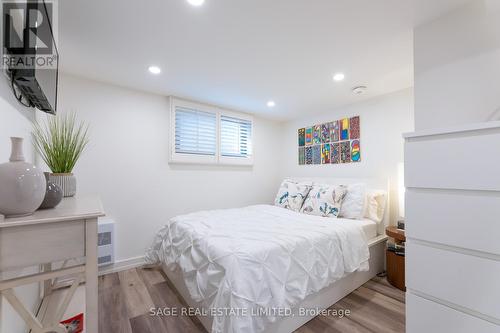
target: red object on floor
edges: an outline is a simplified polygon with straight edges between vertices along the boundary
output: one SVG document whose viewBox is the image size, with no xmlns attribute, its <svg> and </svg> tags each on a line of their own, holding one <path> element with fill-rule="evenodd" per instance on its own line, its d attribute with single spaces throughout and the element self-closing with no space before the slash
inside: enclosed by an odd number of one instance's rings
<svg viewBox="0 0 500 333">
<path fill-rule="evenodd" d="M 83 331 L 84 325 L 84 315 L 85 314 L 81 313 L 69 319 L 65 320 L 61 322 L 60 323 L 64 325 L 69 333 L 80 333 Z"/>
</svg>

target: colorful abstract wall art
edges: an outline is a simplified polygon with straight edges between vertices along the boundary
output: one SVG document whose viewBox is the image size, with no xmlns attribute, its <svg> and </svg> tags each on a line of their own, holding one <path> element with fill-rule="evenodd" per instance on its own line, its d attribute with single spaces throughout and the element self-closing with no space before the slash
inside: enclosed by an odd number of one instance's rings
<svg viewBox="0 0 500 333">
<path fill-rule="evenodd" d="M 305 146 L 305 128 L 302 128 L 298 130 L 298 143 L 299 147 L 301 147 Z"/>
<path fill-rule="evenodd" d="M 352 162 L 360 162 L 361 157 L 360 152 L 360 141 L 357 139 L 351 141 L 351 158 Z"/>
<path fill-rule="evenodd" d="M 321 144 L 321 125 L 315 125 L 313 128 L 313 143 L 314 145 L 319 144 Z"/>
<path fill-rule="evenodd" d="M 349 140 L 349 118 L 345 118 L 340 121 L 340 139 L 341 141 L 345 140 Z"/>
<path fill-rule="evenodd" d="M 305 145 L 308 146 L 312 145 L 312 131 L 313 131 L 312 127 L 309 127 L 305 129 Z"/>
<path fill-rule="evenodd" d="M 331 164 L 336 164 L 340 163 L 340 143 L 332 143 L 331 146 Z"/>
<path fill-rule="evenodd" d="M 338 142 L 340 139 L 340 132 L 339 121 L 335 121 L 330 123 L 330 134 L 331 142 Z"/>
<path fill-rule="evenodd" d="M 305 163 L 305 147 L 299 147 L 298 152 L 298 159 L 299 165 L 304 165 Z"/>
<path fill-rule="evenodd" d="M 312 164 L 312 147 L 308 146 L 310 147 L 305 147 L 305 154 L 304 152 L 305 160 L 305 164 Z"/>
<path fill-rule="evenodd" d="M 340 159 L 341 163 L 347 163 L 351 162 L 351 158 L 350 143 L 349 141 L 342 141 L 340 144 Z"/>
<path fill-rule="evenodd" d="M 313 146 L 312 147 L 312 164 L 321 164 L 321 145 L 315 145 Z"/>
<path fill-rule="evenodd" d="M 330 141 L 330 124 L 328 123 L 326 123 L 321 125 L 321 139 L 322 143 L 329 143 Z"/>
<path fill-rule="evenodd" d="M 360 118 L 361 117 L 358 116 L 350 118 L 349 123 L 349 128 L 350 136 L 349 134 L 350 139 L 359 139 L 360 137 Z"/>
<path fill-rule="evenodd" d="M 360 116 L 342 119 L 298 129 L 298 165 L 323 164 L 333 164 L 361 162 L 360 125 Z"/>
<path fill-rule="evenodd" d="M 328 143 L 326 143 L 322 145 L 321 160 L 321 164 L 330 164 L 330 155 L 331 157 L 330 150 L 330 144 Z"/>
</svg>

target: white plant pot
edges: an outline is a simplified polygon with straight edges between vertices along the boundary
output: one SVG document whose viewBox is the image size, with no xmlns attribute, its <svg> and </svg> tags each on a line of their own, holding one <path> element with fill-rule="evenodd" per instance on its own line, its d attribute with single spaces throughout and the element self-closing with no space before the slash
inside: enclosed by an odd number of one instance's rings
<svg viewBox="0 0 500 333">
<path fill-rule="evenodd" d="M 12 151 L 9 163 L 0 164 L 0 213 L 8 217 L 15 217 L 29 215 L 39 208 L 45 196 L 46 188 L 46 182 L 42 170 L 30 163 L 25 162 L 22 148 L 23 138 L 12 137 Z"/>
<path fill-rule="evenodd" d="M 66 197 L 71 197 L 75 195 L 76 193 L 76 177 L 71 173 L 64 174 L 56 173 L 51 173 L 49 176 L 49 180 L 54 183 L 60 186 L 63 192 L 63 196 Z"/>
</svg>

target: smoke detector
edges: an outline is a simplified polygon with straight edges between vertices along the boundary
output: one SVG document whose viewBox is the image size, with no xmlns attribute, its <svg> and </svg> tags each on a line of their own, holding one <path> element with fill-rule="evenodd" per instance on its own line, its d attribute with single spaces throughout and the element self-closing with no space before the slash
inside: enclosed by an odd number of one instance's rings
<svg viewBox="0 0 500 333">
<path fill-rule="evenodd" d="M 366 92 L 367 88 L 366 86 L 357 86 L 353 88 L 352 89 L 353 94 L 358 95 L 360 95 Z"/>
</svg>

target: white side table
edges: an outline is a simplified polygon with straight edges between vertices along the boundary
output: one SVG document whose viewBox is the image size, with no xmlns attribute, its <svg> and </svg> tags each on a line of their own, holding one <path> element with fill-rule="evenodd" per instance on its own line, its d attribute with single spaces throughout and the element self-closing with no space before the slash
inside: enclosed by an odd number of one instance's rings
<svg viewBox="0 0 500 333">
<path fill-rule="evenodd" d="M 93 333 L 98 333 L 98 277 L 97 254 L 97 225 L 98 217 L 104 216 L 102 205 L 98 196 L 83 196 L 63 199 L 59 206 L 53 209 L 36 211 L 32 216 L 16 218 L 6 218 L 0 221 L 0 272 L 9 271 L 39 265 L 45 266 L 43 272 L 26 276 L 18 277 L 0 281 L 0 294 L 6 299 L 34 333 L 44 333 L 49 332 L 66 333 L 64 326 L 59 324 L 70 301 L 80 283 L 85 280 L 85 322 L 86 332 Z M 57 310 L 54 317 L 44 321 L 44 325 L 20 302 L 13 288 L 24 285 L 43 281 L 45 286 L 45 293 L 50 293 L 52 279 L 71 276 L 73 282 L 62 303 Z M 57 269 L 52 269 L 51 263 L 70 260 L 85 257 L 85 263 L 69 267 L 64 267 Z"/>
</svg>

